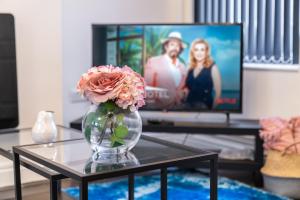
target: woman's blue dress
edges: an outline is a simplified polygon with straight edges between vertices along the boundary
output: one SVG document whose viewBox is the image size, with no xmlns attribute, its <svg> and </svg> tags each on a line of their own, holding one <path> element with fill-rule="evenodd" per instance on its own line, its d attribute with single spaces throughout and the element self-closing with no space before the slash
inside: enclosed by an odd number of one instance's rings
<svg viewBox="0 0 300 200">
<path fill-rule="evenodd" d="M 189 90 L 189 91 L 186 102 L 189 106 L 193 108 L 206 109 L 212 109 L 213 103 L 213 93 L 212 95 L 213 89 L 213 82 L 211 72 L 212 66 L 211 66 L 207 68 L 203 68 L 196 78 L 193 74 L 194 73 L 194 69 L 190 70 L 187 77 L 186 81 L 186 85 Z"/>
</svg>

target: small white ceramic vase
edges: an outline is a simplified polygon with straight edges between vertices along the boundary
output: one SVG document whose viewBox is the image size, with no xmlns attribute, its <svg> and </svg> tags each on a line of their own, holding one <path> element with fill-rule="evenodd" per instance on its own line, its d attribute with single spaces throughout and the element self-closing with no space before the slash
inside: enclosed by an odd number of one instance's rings
<svg viewBox="0 0 300 200">
<path fill-rule="evenodd" d="M 40 111 L 38 114 L 37 119 L 32 129 L 32 138 L 34 142 L 39 143 L 46 143 L 53 142 L 56 140 L 57 134 L 57 128 L 54 119 L 54 113 L 51 111 Z"/>
</svg>

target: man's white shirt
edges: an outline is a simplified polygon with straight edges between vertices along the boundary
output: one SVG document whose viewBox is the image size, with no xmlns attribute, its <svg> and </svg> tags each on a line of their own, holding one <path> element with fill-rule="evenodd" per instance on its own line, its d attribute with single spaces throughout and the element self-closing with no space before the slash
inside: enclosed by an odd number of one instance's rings
<svg viewBox="0 0 300 200">
<path fill-rule="evenodd" d="M 167 60 L 168 66 L 168 67 L 170 70 L 172 74 L 173 79 L 175 83 L 176 87 L 178 87 L 181 81 L 181 74 L 180 70 L 178 66 L 179 65 L 179 61 L 177 57 L 176 59 L 175 66 L 172 62 L 172 60 L 168 55 L 164 55 Z"/>
</svg>

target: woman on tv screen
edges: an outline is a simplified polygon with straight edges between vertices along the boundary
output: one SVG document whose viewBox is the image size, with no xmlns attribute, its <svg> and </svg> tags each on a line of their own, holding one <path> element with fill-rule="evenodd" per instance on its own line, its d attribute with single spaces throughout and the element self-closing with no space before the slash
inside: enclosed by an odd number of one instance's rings
<svg viewBox="0 0 300 200">
<path fill-rule="evenodd" d="M 188 95 L 186 101 L 187 104 L 192 107 L 197 107 L 203 109 L 211 109 L 216 107 L 218 103 L 218 100 L 221 96 L 221 78 L 219 70 L 217 66 L 213 60 L 210 55 L 210 47 L 207 41 L 200 39 L 195 39 L 192 43 L 191 47 L 189 51 L 190 59 L 190 64 L 188 73 L 186 81 L 186 86 L 188 90 Z M 213 98 L 213 90 L 215 94 Z"/>
</svg>

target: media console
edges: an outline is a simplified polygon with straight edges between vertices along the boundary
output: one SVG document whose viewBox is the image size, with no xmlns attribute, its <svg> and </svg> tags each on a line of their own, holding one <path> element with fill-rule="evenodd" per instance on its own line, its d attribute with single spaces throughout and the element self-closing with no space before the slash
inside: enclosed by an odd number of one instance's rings
<svg viewBox="0 0 300 200">
<path fill-rule="evenodd" d="M 143 132 L 162 132 L 177 133 L 200 134 L 215 134 L 238 135 L 253 135 L 255 138 L 255 151 L 254 160 L 235 160 L 219 159 L 218 164 L 219 169 L 245 170 L 252 171 L 253 173 L 254 182 L 256 186 L 262 186 L 262 176 L 260 170 L 263 165 L 263 145 L 262 141 L 259 136 L 260 125 L 258 120 L 232 119 L 231 118 L 229 123 L 212 123 L 186 122 L 162 123 L 148 123 L 147 121 L 143 122 Z M 81 130 L 81 118 L 70 123 L 70 127 Z"/>
</svg>

